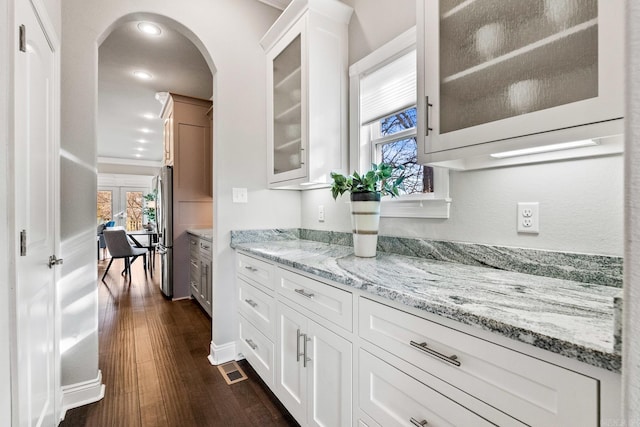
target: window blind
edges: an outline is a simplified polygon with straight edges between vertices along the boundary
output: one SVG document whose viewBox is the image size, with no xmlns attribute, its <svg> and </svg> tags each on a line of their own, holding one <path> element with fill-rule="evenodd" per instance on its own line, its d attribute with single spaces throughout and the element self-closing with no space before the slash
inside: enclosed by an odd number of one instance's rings
<svg viewBox="0 0 640 427">
<path fill-rule="evenodd" d="M 416 104 L 416 51 L 414 50 L 364 76 L 360 80 L 360 116 L 362 125 L 369 124 L 390 114 L 410 107 Z"/>
</svg>

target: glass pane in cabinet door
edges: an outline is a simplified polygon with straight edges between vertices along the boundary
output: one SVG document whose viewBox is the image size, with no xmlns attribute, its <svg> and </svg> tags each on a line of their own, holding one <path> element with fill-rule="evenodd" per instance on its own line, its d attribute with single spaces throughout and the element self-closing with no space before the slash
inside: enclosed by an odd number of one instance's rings
<svg viewBox="0 0 640 427">
<path fill-rule="evenodd" d="M 300 169 L 301 165 L 301 79 L 301 39 L 299 35 L 273 60 L 273 67 L 274 85 L 273 89 L 274 133 L 273 137 L 274 143 L 274 174 Z"/>
<path fill-rule="evenodd" d="M 473 1 L 451 0 L 440 0 L 440 134 L 519 115 L 563 105 L 598 96 L 598 31 L 597 0 L 477 0 Z"/>
</svg>

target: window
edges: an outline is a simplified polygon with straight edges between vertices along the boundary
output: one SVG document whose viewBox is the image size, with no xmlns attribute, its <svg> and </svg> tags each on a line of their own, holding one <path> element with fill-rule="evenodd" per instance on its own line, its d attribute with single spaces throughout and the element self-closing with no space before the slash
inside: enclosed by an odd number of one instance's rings
<svg viewBox="0 0 640 427">
<path fill-rule="evenodd" d="M 99 190 L 97 193 L 97 217 L 98 223 L 103 223 L 107 222 L 111 220 L 113 216 L 113 192 L 109 190 Z"/>
<path fill-rule="evenodd" d="M 384 198 L 381 209 L 381 216 L 399 217 L 448 218 L 450 201 L 448 192 L 449 178 L 447 169 L 421 165 L 417 163 L 416 123 L 417 119 L 416 100 L 416 66 L 415 27 L 380 48 L 350 67 L 351 101 L 351 150 L 352 168 L 356 170 L 367 170 L 371 163 L 385 162 L 405 169 L 395 172 L 405 177 L 405 189 L 399 199 Z"/>
</svg>

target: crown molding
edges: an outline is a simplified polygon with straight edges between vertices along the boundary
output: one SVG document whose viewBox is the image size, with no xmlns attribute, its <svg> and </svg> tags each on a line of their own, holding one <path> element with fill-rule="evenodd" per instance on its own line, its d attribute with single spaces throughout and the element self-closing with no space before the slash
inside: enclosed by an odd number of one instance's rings
<svg viewBox="0 0 640 427">
<path fill-rule="evenodd" d="M 284 10 L 288 5 L 290 2 L 290 0 L 257 0 L 260 2 L 268 5 L 280 10 Z"/>
<path fill-rule="evenodd" d="M 132 166 L 157 167 L 158 168 L 162 166 L 162 161 L 145 160 L 129 159 L 120 158 L 102 157 L 97 157 L 97 163 L 100 164 L 123 165 Z"/>
</svg>

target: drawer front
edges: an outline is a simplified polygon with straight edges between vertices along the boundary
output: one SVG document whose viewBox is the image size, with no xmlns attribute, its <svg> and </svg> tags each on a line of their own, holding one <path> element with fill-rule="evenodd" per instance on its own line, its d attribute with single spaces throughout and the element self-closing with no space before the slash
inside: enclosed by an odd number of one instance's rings
<svg viewBox="0 0 640 427">
<path fill-rule="evenodd" d="M 199 255 L 199 238 L 190 235 L 189 238 L 190 253 L 192 258 L 200 256 Z"/>
<path fill-rule="evenodd" d="M 598 382 L 593 379 L 421 318 L 361 297 L 359 303 L 359 329 L 361 337 L 404 360 L 529 425 L 554 426 L 596 426 L 598 421 Z"/>
<path fill-rule="evenodd" d="M 273 340 L 276 328 L 276 308 L 275 299 L 257 288 L 249 284 L 239 276 L 237 279 L 238 305 L 239 309 L 247 320 L 248 320 L 267 337 Z"/>
<path fill-rule="evenodd" d="M 352 331 L 352 294 L 348 292 L 292 272 L 290 271 L 278 268 L 277 271 L 277 280 L 278 292 L 285 296 L 289 299 L 349 331 Z"/>
<path fill-rule="evenodd" d="M 495 425 L 486 420 L 394 367 L 361 349 L 359 355 L 359 392 L 360 408 L 382 426 L 432 426 L 471 426 L 478 427 Z"/>
<path fill-rule="evenodd" d="M 212 258 L 212 248 L 211 250 L 212 245 L 211 242 L 207 241 L 203 239 L 199 239 L 199 249 L 201 257 L 203 257 L 209 260 Z"/>
<path fill-rule="evenodd" d="M 270 290 L 274 290 L 274 268 L 272 264 L 247 256 L 243 254 L 237 253 L 236 256 L 236 269 L 237 273 L 253 280 L 254 282 L 263 286 Z"/>
<path fill-rule="evenodd" d="M 240 350 L 256 372 L 269 387 L 273 388 L 275 376 L 274 373 L 274 347 L 273 342 L 266 337 L 254 327 L 241 314 L 239 317 L 239 342 Z"/>
</svg>

